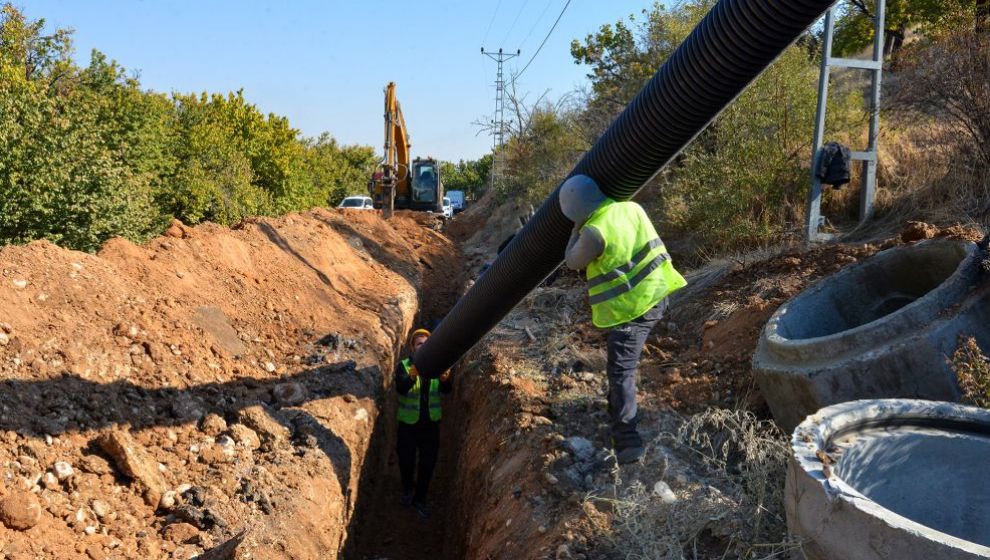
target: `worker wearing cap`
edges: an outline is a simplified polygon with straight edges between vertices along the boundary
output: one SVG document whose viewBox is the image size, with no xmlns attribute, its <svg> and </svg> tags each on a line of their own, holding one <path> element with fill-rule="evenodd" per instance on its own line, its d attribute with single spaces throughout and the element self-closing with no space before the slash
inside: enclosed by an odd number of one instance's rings
<svg viewBox="0 0 990 560">
<path fill-rule="evenodd" d="M 618 202 L 607 197 L 590 177 L 580 175 L 569 178 L 560 188 L 559 201 L 563 214 L 575 224 L 565 254 L 567 267 L 576 270 L 585 269 L 593 325 L 609 330 L 607 345 L 608 406 L 611 419 L 612 444 L 619 464 L 639 461 L 645 453 L 644 443 L 637 429 L 636 370 L 647 336 L 666 311 L 670 294 L 686 285 L 686 281 L 674 268 L 669 255 L 648 216 L 641 206 L 632 201 Z"/>
<path fill-rule="evenodd" d="M 397 452 L 403 488 L 401 503 L 405 506 L 412 505 L 423 519 L 429 517 L 430 513 L 426 498 L 429 485 L 439 453 L 439 424 L 442 415 L 440 395 L 449 393 L 452 387 L 449 370 L 432 380 L 421 378 L 412 362 L 413 355 L 431 337 L 427 329 L 417 329 L 411 336 L 411 354 L 399 363 L 395 372 L 395 385 L 398 395 L 398 409 Z"/>
</svg>

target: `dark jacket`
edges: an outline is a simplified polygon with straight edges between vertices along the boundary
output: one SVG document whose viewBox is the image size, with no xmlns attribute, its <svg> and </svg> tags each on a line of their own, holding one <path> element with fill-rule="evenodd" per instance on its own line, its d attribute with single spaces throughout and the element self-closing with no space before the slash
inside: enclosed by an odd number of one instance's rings
<svg viewBox="0 0 990 560">
<path fill-rule="evenodd" d="M 397 391 L 400 395 L 404 395 L 408 394 L 415 384 L 415 379 L 407 374 L 403 365 L 400 360 L 395 370 L 395 386 Z M 420 406 L 419 423 L 431 422 L 429 414 L 429 391 L 423 389 L 420 393 Z M 452 382 L 449 378 L 448 380 L 439 382 L 439 392 L 442 394 L 449 394 L 452 390 Z"/>
<path fill-rule="evenodd" d="M 834 142 L 829 142 L 822 147 L 820 154 L 816 175 L 823 184 L 830 184 L 836 189 L 849 182 L 851 177 L 851 151 L 847 146 Z"/>
</svg>

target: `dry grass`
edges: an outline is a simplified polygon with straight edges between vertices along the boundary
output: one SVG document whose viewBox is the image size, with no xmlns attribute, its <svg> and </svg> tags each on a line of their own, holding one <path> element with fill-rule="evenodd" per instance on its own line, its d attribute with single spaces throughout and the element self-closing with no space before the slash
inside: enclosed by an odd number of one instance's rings
<svg viewBox="0 0 990 560">
<path fill-rule="evenodd" d="M 917 220 L 944 226 L 959 223 L 969 226 L 990 224 L 990 59 L 986 55 L 990 39 L 974 35 L 968 23 L 961 21 L 951 34 L 931 40 L 923 40 L 901 51 L 890 72 L 885 72 L 876 207 L 876 219 L 857 226 L 859 199 L 858 178 L 854 176 L 849 188 L 837 192 L 827 191 L 823 203 L 823 213 L 844 232 L 848 240 L 868 240 L 895 235 L 908 220 Z M 865 82 L 853 85 L 865 89 Z"/>
<path fill-rule="evenodd" d="M 990 39 L 974 35 L 964 23 L 952 33 L 932 41 L 923 41 L 903 51 L 896 62 L 897 70 L 884 78 L 885 111 L 880 146 L 879 188 L 877 194 L 877 219 L 851 233 L 858 239 L 893 232 L 909 220 L 919 220 L 941 225 L 960 223 L 964 225 L 985 225 L 990 223 L 990 58 L 985 57 Z"/>
<path fill-rule="evenodd" d="M 593 498 L 610 505 L 613 515 L 609 525 L 599 527 L 618 557 L 629 559 L 651 559 L 680 560 L 702 558 L 735 558 L 758 559 L 784 558 L 798 546 L 786 537 L 782 498 L 788 448 L 786 440 L 773 423 L 759 420 L 749 412 L 720 409 L 712 409 L 685 419 L 677 433 L 662 434 L 659 438 L 679 452 L 687 454 L 692 464 L 703 473 L 700 479 L 677 485 L 675 501 L 663 500 L 656 490 L 636 481 L 624 487 L 616 469 L 613 496 Z"/>
<path fill-rule="evenodd" d="M 990 360 L 982 351 L 973 337 L 961 337 L 959 345 L 951 360 L 952 366 L 963 392 L 963 402 L 984 408 L 990 408 Z"/>
<path fill-rule="evenodd" d="M 788 452 L 787 439 L 772 422 L 757 419 L 751 412 L 719 409 L 711 409 L 692 417 L 682 426 L 677 440 L 679 444 L 700 456 L 705 466 L 722 477 L 728 484 L 736 489 L 742 507 L 747 510 L 747 517 L 752 520 L 750 540 L 754 542 L 769 538 L 782 537 L 787 530 L 783 515 L 783 484 Z"/>
<path fill-rule="evenodd" d="M 889 124 L 881 141 L 881 162 L 876 204 L 876 219 L 854 229 L 846 235 L 847 240 L 872 239 L 896 234 L 908 220 L 916 220 L 941 225 L 961 224 L 969 226 L 986 225 L 990 222 L 990 170 L 980 165 L 958 140 L 960 132 L 956 127 L 946 123 L 918 121 L 907 123 L 895 117 Z"/>
</svg>

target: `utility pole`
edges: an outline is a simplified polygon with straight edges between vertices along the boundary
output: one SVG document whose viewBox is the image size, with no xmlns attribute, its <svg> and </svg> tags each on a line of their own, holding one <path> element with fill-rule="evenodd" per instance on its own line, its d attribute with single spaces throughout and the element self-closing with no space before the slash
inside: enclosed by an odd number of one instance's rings
<svg viewBox="0 0 990 560">
<path fill-rule="evenodd" d="M 492 122 L 493 148 L 493 160 L 490 174 L 492 187 L 496 186 L 496 179 L 501 167 L 501 162 L 504 145 L 504 84 L 503 63 L 507 60 L 520 56 L 521 52 L 518 48 L 516 53 L 505 53 L 501 47 L 497 52 L 487 51 L 482 46 L 481 53 L 495 61 L 497 65 L 495 112 Z"/>
</svg>

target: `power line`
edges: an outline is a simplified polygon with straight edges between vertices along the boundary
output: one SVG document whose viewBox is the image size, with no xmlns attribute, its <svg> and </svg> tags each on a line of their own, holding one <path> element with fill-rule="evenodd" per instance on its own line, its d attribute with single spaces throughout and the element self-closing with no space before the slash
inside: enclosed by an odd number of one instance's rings
<svg viewBox="0 0 990 560">
<path fill-rule="evenodd" d="M 490 31 L 495 20 L 501 4 L 502 0 L 499 0 L 486 30 L 482 43 L 484 43 Z"/>
<path fill-rule="evenodd" d="M 509 36 L 514 29 L 518 21 L 520 16 L 526 5 L 528 0 L 523 0 L 523 1 L 511 25 L 502 42 L 503 47 Z"/>
<path fill-rule="evenodd" d="M 544 8 L 538 17 L 534 20 L 533 24 L 525 37 L 522 42 L 519 43 L 520 47 L 524 45 L 532 35 L 533 32 L 542 19 L 553 2 L 553 0 L 548 0 Z"/>
<path fill-rule="evenodd" d="M 524 73 L 539 53 L 558 24 L 567 8 L 571 2 L 571 0 L 567 0 L 565 4 L 553 25 L 540 45 L 531 58 L 519 73 L 513 78 L 513 82 Z"/>
</svg>

